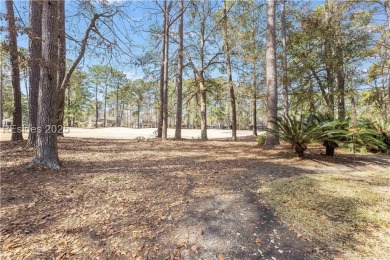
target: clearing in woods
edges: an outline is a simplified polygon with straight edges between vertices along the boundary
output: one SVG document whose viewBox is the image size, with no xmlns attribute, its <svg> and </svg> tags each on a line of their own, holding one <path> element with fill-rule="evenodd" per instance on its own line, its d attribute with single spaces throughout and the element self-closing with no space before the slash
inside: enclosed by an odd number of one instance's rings
<svg viewBox="0 0 390 260">
<path fill-rule="evenodd" d="M 8 137 L 3 135 L 1 143 L 1 250 L 4 259 L 68 258 L 85 259 L 289 259 L 314 259 L 343 254 L 340 250 L 321 245 L 298 233 L 297 229 L 282 220 L 269 205 L 261 191 L 262 187 L 275 180 L 322 172 L 345 172 L 381 169 L 386 170 L 390 161 L 388 156 L 358 156 L 354 164 L 351 154 L 339 152 L 335 158 L 325 158 L 320 147 L 310 149 L 306 160 L 296 159 L 287 145 L 270 150 L 258 147 L 253 137 L 243 137 L 237 142 L 216 140 L 206 142 L 197 140 L 167 141 L 163 142 L 156 139 L 129 140 L 67 137 L 59 139 L 59 151 L 62 167 L 60 171 L 37 169 L 31 170 L 25 169 L 33 155 L 33 149 L 25 148 L 25 141 L 17 142 L 3 141 Z"/>
</svg>

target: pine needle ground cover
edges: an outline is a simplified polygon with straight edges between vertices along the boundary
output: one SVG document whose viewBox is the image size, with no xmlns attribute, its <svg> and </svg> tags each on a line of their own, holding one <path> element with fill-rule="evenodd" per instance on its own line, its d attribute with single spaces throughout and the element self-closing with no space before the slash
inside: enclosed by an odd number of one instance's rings
<svg viewBox="0 0 390 260">
<path fill-rule="evenodd" d="M 329 247 L 346 243 L 339 247 L 344 254 L 348 250 L 358 254 L 365 249 L 359 246 L 359 235 L 369 237 L 385 232 L 386 208 L 386 172 L 376 175 L 376 169 L 386 170 L 390 161 L 390 156 L 374 155 L 358 155 L 354 164 L 352 155 L 341 151 L 333 159 L 321 155 L 323 147 L 309 147 L 305 161 L 295 157 L 288 144 L 271 149 L 261 148 L 256 142 L 255 138 L 241 139 L 237 142 L 186 140 L 178 141 L 101 139 L 97 138 L 59 138 L 59 152 L 62 165 L 59 171 L 26 168 L 34 153 L 33 149 L 25 147 L 26 142 L 0 141 L 1 183 L 0 246 L 3 259 L 262 259 L 327 259 L 331 256 L 345 255 Z M 338 230 L 316 240 L 309 229 L 298 229 L 297 218 L 280 217 L 280 213 L 294 202 L 304 208 L 309 197 L 304 198 L 298 197 L 299 186 L 294 185 L 290 187 L 294 192 L 284 203 L 280 203 L 281 191 L 274 190 L 276 204 L 265 203 L 272 196 L 264 195 L 259 187 L 280 184 L 286 181 L 293 184 L 301 178 L 308 185 L 317 185 L 317 189 L 308 189 L 315 194 L 323 187 L 325 194 L 317 204 L 310 204 L 313 209 L 321 212 L 318 222 L 316 215 L 310 216 L 317 225 L 323 222 L 330 231 L 334 224 Z M 373 173 L 367 178 L 361 175 L 354 183 L 365 188 L 362 192 L 333 205 L 339 195 L 335 194 L 333 186 L 322 181 L 318 171 L 339 171 L 340 193 L 352 181 L 340 181 L 351 175 L 350 170 Z M 384 246 L 386 235 L 380 235 L 375 254 L 364 250 L 366 255 L 384 256 L 388 251 Z M 363 211 L 362 204 L 367 208 L 367 213 L 353 212 L 353 207 Z M 371 225 L 364 225 L 365 217 Z M 292 210 L 300 209 L 293 204 Z M 322 218 L 329 218 L 326 223 Z"/>
<path fill-rule="evenodd" d="M 281 215 L 282 219 L 295 228 L 300 234 L 326 248 L 344 253 L 344 257 L 351 259 L 386 259 L 390 254 L 390 169 L 386 170 L 374 170 L 333 173 L 329 172 L 316 174 L 306 174 L 285 179 L 281 179 L 267 184 L 262 190 L 268 202 Z"/>
</svg>

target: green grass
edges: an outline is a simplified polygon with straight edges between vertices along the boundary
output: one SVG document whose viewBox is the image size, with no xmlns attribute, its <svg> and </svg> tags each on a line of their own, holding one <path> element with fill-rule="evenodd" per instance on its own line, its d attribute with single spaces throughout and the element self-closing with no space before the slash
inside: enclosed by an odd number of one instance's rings
<svg viewBox="0 0 390 260">
<path fill-rule="evenodd" d="M 339 248 L 348 259 L 358 259 L 367 258 L 384 259 L 390 255 L 390 170 L 376 172 L 372 171 L 338 174 L 331 173 L 307 174 L 286 179 L 277 180 L 268 184 L 262 190 L 269 204 L 276 209 L 283 219 L 293 226 L 306 237 L 326 248 Z"/>
</svg>

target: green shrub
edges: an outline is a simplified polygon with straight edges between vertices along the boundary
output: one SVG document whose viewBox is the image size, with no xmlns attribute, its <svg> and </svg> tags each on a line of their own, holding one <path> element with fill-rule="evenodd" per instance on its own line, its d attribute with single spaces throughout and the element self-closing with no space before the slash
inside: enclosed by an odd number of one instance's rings
<svg viewBox="0 0 390 260">
<path fill-rule="evenodd" d="M 256 143 L 257 141 L 258 145 L 264 145 L 264 144 L 266 140 L 266 136 L 264 135 L 260 135 L 256 138 Z"/>
</svg>

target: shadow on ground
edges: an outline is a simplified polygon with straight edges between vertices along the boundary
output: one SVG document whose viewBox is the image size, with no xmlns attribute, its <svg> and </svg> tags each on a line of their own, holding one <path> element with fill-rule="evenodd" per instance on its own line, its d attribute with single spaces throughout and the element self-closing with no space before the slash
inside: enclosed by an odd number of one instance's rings
<svg viewBox="0 0 390 260">
<path fill-rule="evenodd" d="M 1 210 L 1 243 L 5 259 L 20 256 L 33 258 L 66 256 L 87 259 L 95 258 L 152 259 L 174 258 L 183 259 L 221 259 L 222 255 L 227 259 L 308 259 L 324 257 L 313 253 L 314 245 L 300 238 L 276 217 L 271 209 L 267 208 L 257 191 L 261 185 L 272 180 L 303 174 L 311 174 L 316 172 L 300 167 L 303 162 L 291 161 L 293 166 L 288 165 L 291 155 L 286 156 L 285 147 L 272 151 L 259 148 L 251 142 L 226 142 L 218 141 L 204 142 L 191 140 L 178 142 L 151 140 L 147 141 L 63 138 L 59 140 L 60 156 L 63 165 L 60 171 L 33 169 L 28 171 L 25 167 L 32 157 L 34 150 L 23 148 L 24 143 L 1 142 L 2 169 Z M 382 159 L 376 158 L 373 163 L 383 164 Z"/>
</svg>

